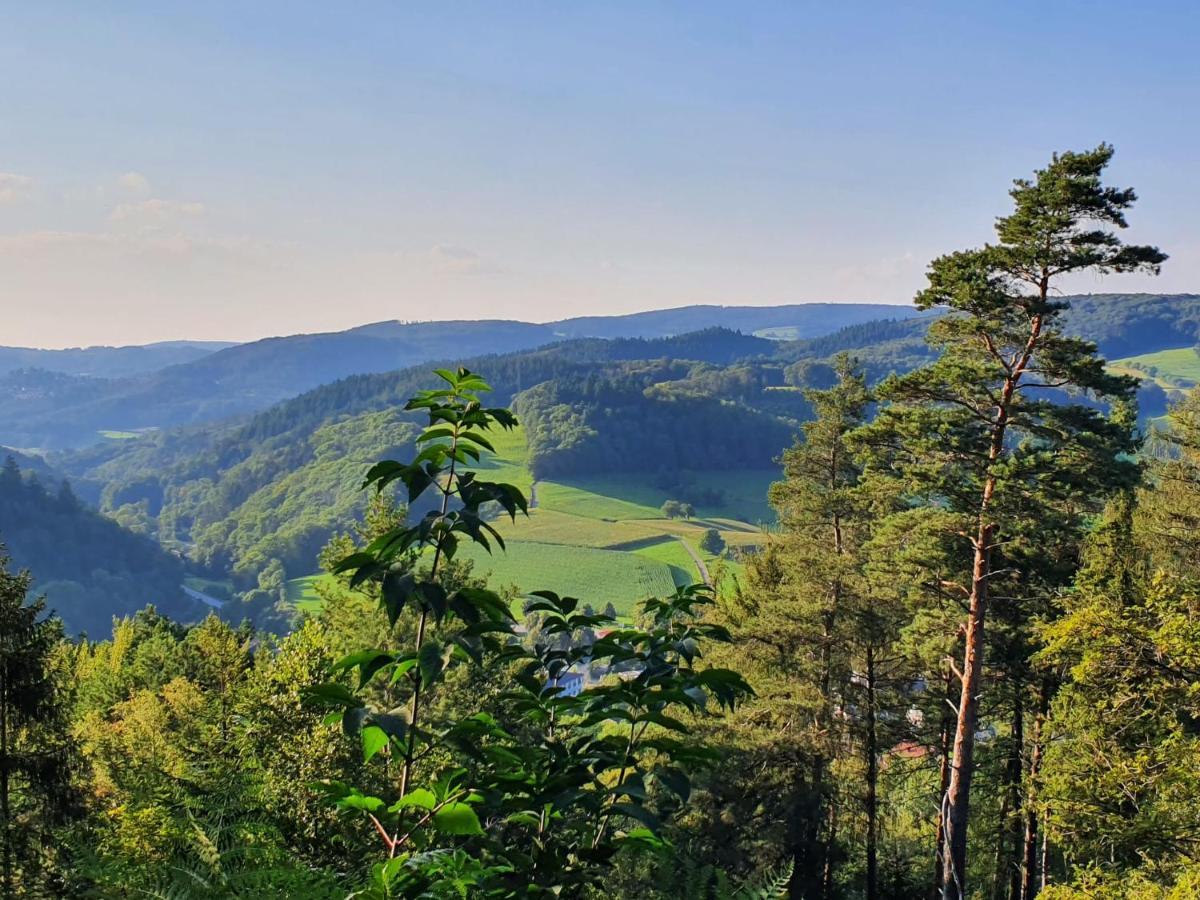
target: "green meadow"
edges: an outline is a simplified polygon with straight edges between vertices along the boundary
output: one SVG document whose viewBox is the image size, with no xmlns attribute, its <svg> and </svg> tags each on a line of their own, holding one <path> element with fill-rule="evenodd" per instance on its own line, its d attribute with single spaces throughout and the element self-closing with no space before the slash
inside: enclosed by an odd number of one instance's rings
<svg viewBox="0 0 1200 900">
<path fill-rule="evenodd" d="M 1200 354 L 1194 346 L 1160 351 L 1116 360 L 1109 363 L 1109 368 L 1116 372 L 1142 378 L 1150 378 L 1165 388 L 1188 388 L 1200 384 Z"/>
<path fill-rule="evenodd" d="M 316 584 L 322 579 L 326 579 L 332 577 L 327 575 L 313 575 L 304 577 L 292 579 L 287 582 L 287 595 L 288 601 L 301 611 L 314 612 L 320 608 L 322 602 L 316 590 Z"/>
<path fill-rule="evenodd" d="M 514 588 L 520 596 L 542 588 L 578 598 L 599 610 L 611 602 L 620 615 L 629 615 L 642 598 L 672 594 L 678 579 L 668 563 L 627 552 L 525 541 L 510 541 L 505 552 L 497 549 L 490 555 L 480 547 L 463 545 L 456 558 L 472 560 L 476 574 L 486 574 L 490 585 L 496 589 Z"/>
<path fill-rule="evenodd" d="M 724 502 L 698 506 L 696 519 L 663 519 L 660 506 L 673 495 L 655 486 L 655 477 L 648 473 L 622 473 L 534 482 L 528 466 L 525 434 L 521 428 L 487 435 L 497 452 L 485 455 L 476 468 L 483 478 L 511 483 L 522 489 L 533 503 L 528 516 L 502 517 L 492 523 L 507 541 L 507 552 L 495 546 L 491 555 L 479 547 L 463 544 L 458 557 L 472 561 L 477 574 L 486 576 L 493 589 L 515 589 L 519 595 L 543 588 L 578 597 L 598 609 L 611 602 L 620 615 L 629 615 L 644 598 L 669 593 L 676 587 L 701 580 L 701 573 L 688 548 L 701 557 L 712 571 L 720 561 L 697 548 L 706 528 L 717 528 L 728 546 L 748 550 L 764 541 L 759 522 L 771 515 L 765 501 L 768 485 L 779 476 L 775 470 L 687 473 L 687 480 L 699 487 L 719 492 Z M 288 600 L 301 609 L 314 610 L 321 603 L 314 587 L 321 576 L 313 575 L 288 581 Z"/>
</svg>

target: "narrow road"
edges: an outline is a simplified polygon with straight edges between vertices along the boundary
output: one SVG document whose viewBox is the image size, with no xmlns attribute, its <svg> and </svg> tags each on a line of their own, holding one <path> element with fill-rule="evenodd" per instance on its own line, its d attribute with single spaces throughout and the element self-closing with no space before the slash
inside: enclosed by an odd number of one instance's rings
<svg viewBox="0 0 1200 900">
<path fill-rule="evenodd" d="M 704 583 L 711 587 L 712 581 L 706 565 L 703 560 L 683 538 L 677 536 L 677 538 L 694 561 Z"/>
<path fill-rule="evenodd" d="M 182 589 L 188 596 L 214 609 L 220 609 L 223 605 L 223 601 L 184 585 Z"/>
</svg>

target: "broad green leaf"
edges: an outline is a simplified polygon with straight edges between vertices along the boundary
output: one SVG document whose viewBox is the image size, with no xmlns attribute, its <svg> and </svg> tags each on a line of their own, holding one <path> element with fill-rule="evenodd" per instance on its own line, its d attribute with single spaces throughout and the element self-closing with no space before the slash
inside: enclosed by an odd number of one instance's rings
<svg viewBox="0 0 1200 900">
<path fill-rule="evenodd" d="M 433 810 L 438 802 L 432 791 L 424 788 L 416 788 L 411 790 L 396 802 L 391 809 L 397 811 L 407 808 L 416 808 L 426 810 Z"/>
<path fill-rule="evenodd" d="M 427 687 L 435 682 L 444 669 L 443 648 L 437 641 L 429 640 L 420 647 L 418 660 L 423 686 Z"/>
<path fill-rule="evenodd" d="M 461 835 L 479 835 L 484 833 L 477 815 L 474 810 L 468 803 L 454 802 L 446 805 L 435 814 L 433 820 L 436 828 L 446 834 Z"/>
<path fill-rule="evenodd" d="M 389 745 L 389 737 L 385 731 L 377 725 L 368 725 L 363 727 L 360 733 L 363 750 L 364 762 L 367 762 Z"/>
<path fill-rule="evenodd" d="M 302 696 L 309 702 L 321 705 L 348 708 L 359 707 L 363 705 L 361 700 L 346 686 L 338 683 L 323 683 L 302 689 Z"/>
</svg>

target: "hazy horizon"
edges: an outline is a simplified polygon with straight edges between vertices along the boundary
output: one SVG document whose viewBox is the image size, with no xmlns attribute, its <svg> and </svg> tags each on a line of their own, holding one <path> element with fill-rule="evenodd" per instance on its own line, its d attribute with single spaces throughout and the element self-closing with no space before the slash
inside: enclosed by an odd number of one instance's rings
<svg viewBox="0 0 1200 900">
<path fill-rule="evenodd" d="M 532 324 L 548 324 L 575 318 L 581 318 L 629 315 L 683 309 L 696 306 L 741 307 L 756 307 L 761 308 L 797 305 L 887 305 L 899 308 L 910 307 L 911 303 L 888 303 L 866 300 L 812 300 L 793 303 L 684 304 L 630 310 L 622 313 L 586 313 L 555 317 L 545 317 L 524 319 L 505 316 L 485 316 L 471 317 L 461 316 L 403 319 L 380 319 L 354 323 L 341 328 L 319 330 L 305 330 L 254 335 L 241 339 L 215 337 L 211 338 L 193 338 L 186 336 L 168 337 L 141 342 L 116 344 L 110 343 L 43 345 L 17 345 L 0 343 L 0 347 L 43 350 L 88 349 L 92 347 L 120 347 L 178 343 L 223 343 L 236 345 L 274 338 L 311 334 L 332 333 L 394 322 L 406 324 L 425 324 L 443 322 L 488 321 L 511 321 Z"/>
<path fill-rule="evenodd" d="M 804 302 L 910 302 L 932 257 L 987 241 L 1012 179 L 1027 175 L 1057 151 L 1114 143 L 1110 182 L 1139 191 L 1128 239 L 1161 245 L 1171 256 L 1160 278 L 1089 279 L 1070 286 L 1079 292 L 1200 291 L 1200 183 L 1189 177 L 1197 127 L 1188 115 L 1200 83 L 1190 44 L 1200 13 L 1190 4 L 1056 6 L 1022 3 L 964 11 L 952 3 L 872 11 L 770 4 L 755 7 L 533 4 L 408 8 L 368 3 L 349 12 L 314 3 L 108 9 L 52 3 L 9 9 L 0 47 L 7 98 L 0 122 L 0 345 L 47 347 L 142 344 L 162 340 L 251 340 L 272 335 L 340 330 L 373 321 L 489 318 L 543 321 L 699 304 L 770 305 Z M 1031 19 L 1056 40 L 1051 48 L 1025 39 Z"/>
</svg>

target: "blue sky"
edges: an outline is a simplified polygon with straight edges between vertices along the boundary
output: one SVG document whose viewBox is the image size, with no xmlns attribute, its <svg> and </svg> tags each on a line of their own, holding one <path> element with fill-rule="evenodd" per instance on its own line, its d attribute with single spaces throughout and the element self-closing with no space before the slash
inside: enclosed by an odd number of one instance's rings
<svg viewBox="0 0 1200 900">
<path fill-rule="evenodd" d="M 6 3 L 0 21 L 0 344 L 56 346 L 185 338 L 239 338 L 340 328 L 383 319 L 505 317 L 535 320 L 697 303 L 774 303 L 822 300 L 908 302 L 932 256 L 987 240 L 1012 178 L 1026 174 L 1057 150 L 1115 143 L 1111 180 L 1140 192 L 1128 237 L 1160 244 L 1172 257 L 1159 279 L 1086 279 L 1074 289 L 1200 291 L 1199 5 L 1190 3 L 788 3 L 106 4 Z"/>
</svg>

